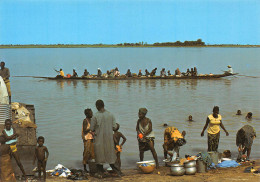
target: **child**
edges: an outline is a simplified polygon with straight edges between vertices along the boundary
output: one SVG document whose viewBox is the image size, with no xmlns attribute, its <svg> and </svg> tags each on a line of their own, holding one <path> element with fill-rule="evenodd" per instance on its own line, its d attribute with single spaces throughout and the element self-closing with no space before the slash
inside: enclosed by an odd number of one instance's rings
<svg viewBox="0 0 260 182">
<path fill-rule="evenodd" d="M 35 150 L 35 155 L 34 159 L 33 164 L 35 164 L 36 157 L 38 159 L 38 163 L 37 164 L 39 179 L 41 179 L 41 173 L 43 169 L 44 179 L 45 181 L 46 179 L 46 167 L 47 161 L 49 154 L 48 150 L 46 146 L 43 146 L 44 142 L 44 138 L 43 136 L 39 136 L 37 140 L 38 145 Z M 46 152 L 46 157 L 45 155 Z"/>
<path fill-rule="evenodd" d="M 14 182 L 16 181 L 15 176 L 14 174 L 12 165 L 10 155 L 10 146 L 6 144 L 5 145 L 5 140 L 3 136 L 0 136 L 0 169 L 0 181 L 7 181 Z"/>
<path fill-rule="evenodd" d="M 94 149 L 94 145 L 93 140 L 94 139 L 93 135 L 90 130 L 90 127 L 91 119 L 93 115 L 93 113 L 91 109 L 86 109 L 85 108 L 84 113 L 86 117 L 83 121 L 82 130 L 82 137 L 84 145 L 83 157 L 83 161 L 84 171 L 88 172 L 86 168 L 86 164 L 88 164 L 88 161 L 94 159 L 95 159 Z"/>
<path fill-rule="evenodd" d="M 118 132 L 118 131 L 120 127 L 120 126 L 117 122 L 117 127 L 118 128 L 114 129 L 114 133 L 113 135 L 116 151 L 116 157 L 117 155 L 116 163 L 118 166 L 120 170 L 121 167 L 121 163 L 120 154 L 122 151 L 122 147 L 126 141 L 126 137 L 120 132 Z M 123 140 L 121 144 L 119 146 L 120 139 L 123 138 Z"/>
<path fill-rule="evenodd" d="M 7 144 L 9 145 L 11 150 L 11 154 L 13 155 L 15 159 L 17 164 L 22 172 L 24 177 L 26 178 L 26 174 L 24 170 L 23 165 L 21 164 L 19 156 L 17 152 L 17 147 L 16 145 L 17 141 L 17 137 L 19 136 L 16 132 L 14 128 L 12 127 L 12 123 L 10 119 L 6 119 L 5 122 L 5 128 L 2 132 Z"/>
</svg>

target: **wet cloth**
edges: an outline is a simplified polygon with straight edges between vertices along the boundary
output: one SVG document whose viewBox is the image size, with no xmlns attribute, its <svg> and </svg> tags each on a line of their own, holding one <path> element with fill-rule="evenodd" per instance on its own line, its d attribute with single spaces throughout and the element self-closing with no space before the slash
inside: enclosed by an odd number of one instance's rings
<svg viewBox="0 0 260 182">
<path fill-rule="evenodd" d="M 154 146 L 154 137 L 155 139 L 154 131 L 151 131 L 150 133 L 141 139 L 138 139 L 139 150 L 142 151 L 146 151 L 150 150 L 150 148 L 149 143 L 152 142 Z M 148 124 L 146 126 L 142 127 L 141 123 L 139 121 L 138 119 L 139 130 L 138 132 L 143 134 L 147 132 L 149 129 L 149 123 L 151 122 L 149 118 L 144 118 L 148 120 L 147 122 Z"/>
<path fill-rule="evenodd" d="M 147 132 L 149 129 L 149 124 L 151 122 L 149 118 L 145 118 L 150 121 L 146 122 L 148 123 L 146 126 L 142 127 L 141 123 L 138 121 L 139 125 L 139 132 L 143 134 Z M 155 138 L 154 131 L 151 131 L 147 136 L 146 134 L 145 139 L 149 139 L 147 140 L 154 139 Z"/>
<path fill-rule="evenodd" d="M 84 144 L 83 159 L 83 164 L 88 164 L 88 161 L 92 159 L 95 159 L 94 146 L 93 139 L 87 139 L 89 140 L 84 140 Z"/>
<path fill-rule="evenodd" d="M 216 118 L 212 115 L 214 114 L 210 114 L 208 117 L 210 121 L 209 124 L 209 126 L 207 132 L 210 134 L 216 134 L 220 132 L 220 126 L 222 118 L 220 114 L 219 113 L 217 118 Z"/>
<path fill-rule="evenodd" d="M 113 136 L 113 129 L 117 128 L 115 117 L 109 111 L 105 110 L 103 112 L 99 111 L 95 113 L 91 121 L 91 124 L 90 129 L 95 132 L 94 141 L 95 159 L 97 164 L 103 164 L 107 163 L 110 164 L 114 164 L 116 160 L 116 156 L 115 152 Z"/>
<path fill-rule="evenodd" d="M 253 143 L 254 138 L 256 137 L 256 133 L 253 127 L 249 125 L 247 125 L 243 126 L 240 130 L 239 129 L 236 135 L 236 144 L 237 146 L 242 145 L 242 147 L 251 148 L 251 147 Z"/>
<path fill-rule="evenodd" d="M 223 168 L 232 167 L 236 167 L 240 165 L 240 164 L 233 160 L 226 160 L 228 161 L 224 161 L 220 163 L 217 165 L 216 166 L 216 167 Z"/>
<path fill-rule="evenodd" d="M 218 149 L 220 134 L 220 132 L 216 134 L 209 134 L 208 132 L 208 151 L 217 151 Z"/>
<path fill-rule="evenodd" d="M 1 174 L 0 172 L 1 177 L 0 179 L 4 182 L 14 182 L 16 181 L 15 176 L 12 165 L 11 161 L 10 154 L 7 154 L 0 156 L 0 165 L 1 171 L 0 169 Z"/>
<path fill-rule="evenodd" d="M 13 128 L 12 128 L 9 130 L 4 129 L 4 130 L 7 135 L 7 136 L 11 136 L 15 133 L 14 132 Z M 17 142 L 17 139 L 14 139 L 7 141 L 6 144 L 11 144 Z"/>
</svg>

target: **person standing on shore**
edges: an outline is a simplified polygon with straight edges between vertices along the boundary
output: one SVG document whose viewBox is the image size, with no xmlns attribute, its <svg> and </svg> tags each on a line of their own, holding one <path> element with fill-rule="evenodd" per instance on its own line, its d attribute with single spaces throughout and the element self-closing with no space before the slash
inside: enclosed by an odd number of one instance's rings
<svg viewBox="0 0 260 182">
<path fill-rule="evenodd" d="M 16 132 L 14 128 L 12 127 L 12 123 L 10 119 L 6 119 L 5 122 L 5 128 L 2 132 L 4 137 L 6 141 L 6 144 L 8 144 L 11 150 L 11 153 L 14 158 L 15 158 L 16 162 L 20 169 L 23 174 L 24 178 L 26 178 L 26 174 L 22 164 L 19 157 L 17 147 L 17 137 L 19 136 Z"/>
<path fill-rule="evenodd" d="M 207 129 L 208 135 L 208 151 L 217 151 L 218 149 L 220 134 L 220 126 L 225 132 L 227 137 L 229 134 L 225 128 L 222 122 L 222 118 L 220 114 L 219 113 L 219 108 L 218 106 L 214 106 L 213 110 L 213 114 L 210 114 L 207 118 L 206 123 L 201 133 L 201 137 L 205 136 L 204 135 L 204 132 L 208 126 L 208 131 Z"/>
<path fill-rule="evenodd" d="M 9 96 L 9 104 L 11 104 L 11 92 L 10 83 L 9 76 L 10 78 L 10 73 L 9 69 L 5 67 L 5 62 L 1 62 L 0 64 L 1 68 L 0 71 L 0 75 L 3 79 L 6 85 L 8 94 Z"/>
<path fill-rule="evenodd" d="M 94 146 L 93 139 L 94 139 L 93 135 L 90 130 L 91 120 L 93 113 L 91 109 L 86 109 L 85 108 L 84 113 L 86 117 L 83 121 L 82 130 L 82 137 L 84 145 L 83 157 L 83 161 L 84 171 L 88 172 L 86 168 L 86 164 L 88 164 L 88 161 L 94 159 L 95 159 Z"/>
<path fill-rule="evenodd" d="M 138 119 L 136 127 L 138 143 L 139 145 L 139 149 L 140 161 L 143 161 L 144 157 L 144 152 L 148 150 L 151 150 L 153 157 L 156 163 L 156 168 L 159 168 L 158 157 L 157 159 L 157 154 L 154 147 L 154 137 L 155 139 L 154 133 L 152 129 L 152 123 L 150 119 L 146 117 L 147 112 L 148 112 L 146 108 L 140 108 L 139 111 L 138 115 L 139 119 Z"/>
<path fill-rule="evenodd" d="M 126 141 L 126 137 L 120 132 L 118 131 L 120 127 L 120 126 L 117 122 L 117 127 L 114 131 L 114 135 L 113 135 L 115 147 L 117 159 L 115 164 L 117 165 L 120 170 L 121 168 L 121 163 L 120 154 L 122 151 L 122 147 Z M 121 138 L 123 139 L 123 140 L 120 145 L 119 143 Z"/>
<path fill-rule="evenodd" d="M 254 140 L 256 136 L 256 133 L 253 127 L 249 125 L 245 125 L 239 130 L 238 131 L 236 135 L 236 144 L 238 147 L 239 154 L 238 159 L 239 160 L 241 160 L 241 156 L 247 152 L 247 159 L 249 159 L 251 152 L 251 148 Z"/>
<path fill-rule="evenodd" d="M 116 172 L 119 177 L 122 175 L 121 171 L 114 165 L 116 160 L 116 156 L 113 137 L 113 130 L 117 128 L 117 127 L 114 115 L 107 111 L 104 107 L 104 102 L 101 100 L 97 100 L 96 103 L 96 107 L 98 111 L 99 112 L 95 113 L 91 121 L 90 130 L 95 133 L 94 142 L 95 159 L 97 166 L 98 172 L 97 177 L 99 178 L 103 178 L 104 174 L 103 164 L 104 164 L 108 163 L 112 169 Z"/>
<path fill-rule="evenodd" d="M 12 165 L 10 153 L 11 151 L 9 150 L 11 150 L 9 145 L 5 144 L 6 141 L 4 137 L 2 136 L 0 136 L 0 181 L 2 180 L 4 182 L 15 182 L 16 180 L 14 172 Z"/>
</svg>

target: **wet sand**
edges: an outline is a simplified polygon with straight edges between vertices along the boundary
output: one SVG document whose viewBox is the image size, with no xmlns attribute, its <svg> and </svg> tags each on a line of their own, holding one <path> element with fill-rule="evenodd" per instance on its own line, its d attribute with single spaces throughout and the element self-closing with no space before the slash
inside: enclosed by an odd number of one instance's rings
<svg viewBox="0 0 260 182">
<path fill-rule="evenodd" d="M 157 170 L 156 170 L 151 174 L 142 174 L 139 170 L 135 169 L 123 170 L 121 171 L 126 175 L 120 178 L 111 176 L 110 176 L 103 179 L 99 179 L 92 177 L 88 177 L 89 181 L 119 181 L 117 182 L 124 181 L 134 181 L 145 182 L 156 181 L 160 182 L 175 181 L 189 182 L 191 181 L 195 182 L 208 181 L 212 182 L 215 181 L 222 181 L 220 182 L 229 181 L 260 181 L 260 175 L 255 175 L 252 173 L 244 173 L 245 168 L 252 166 L 256 169 L 260 168 L 260 159 L 257 159 L 255 164 L 253 165 L 248 164 L 244 164 L 238 167 L 232 168 L 222 168 L 209 170 L 207 173 L 196 173 L 195 175 L 173 176 L 170 175 L 170 169 L 171 168 L 162 166 Z M 48 177 L 47 181 L 57 182 L 61 182 L 72 181 L 64 178 L 54 177 Z"/>
</svg>

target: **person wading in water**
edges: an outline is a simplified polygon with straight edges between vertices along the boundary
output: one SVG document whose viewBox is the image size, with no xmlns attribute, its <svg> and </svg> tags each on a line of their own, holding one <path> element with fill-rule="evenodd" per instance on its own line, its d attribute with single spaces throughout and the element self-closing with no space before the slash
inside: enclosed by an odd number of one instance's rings
<svg viewBox="0 0 260 182">
<path fill-rule="evenodd" d="M 152 123 L 150 119 L 146 117 L 147 112 L 148 112 L 146 108 L 140 108 L 138 114 L 139 118 L 137 122 L 136 128 L 137 134 L 138 143 L 139 145 L 140 161 L 143 161 L 144 157 L 144 152 L 148 150 L 151 150 L 153 157 L 156 163 L 156 168 L 159 168 L 158 157 L 157 159 L 157 154 L 154 147 L 154 133 L 152 130 Z"/>
</svg>

